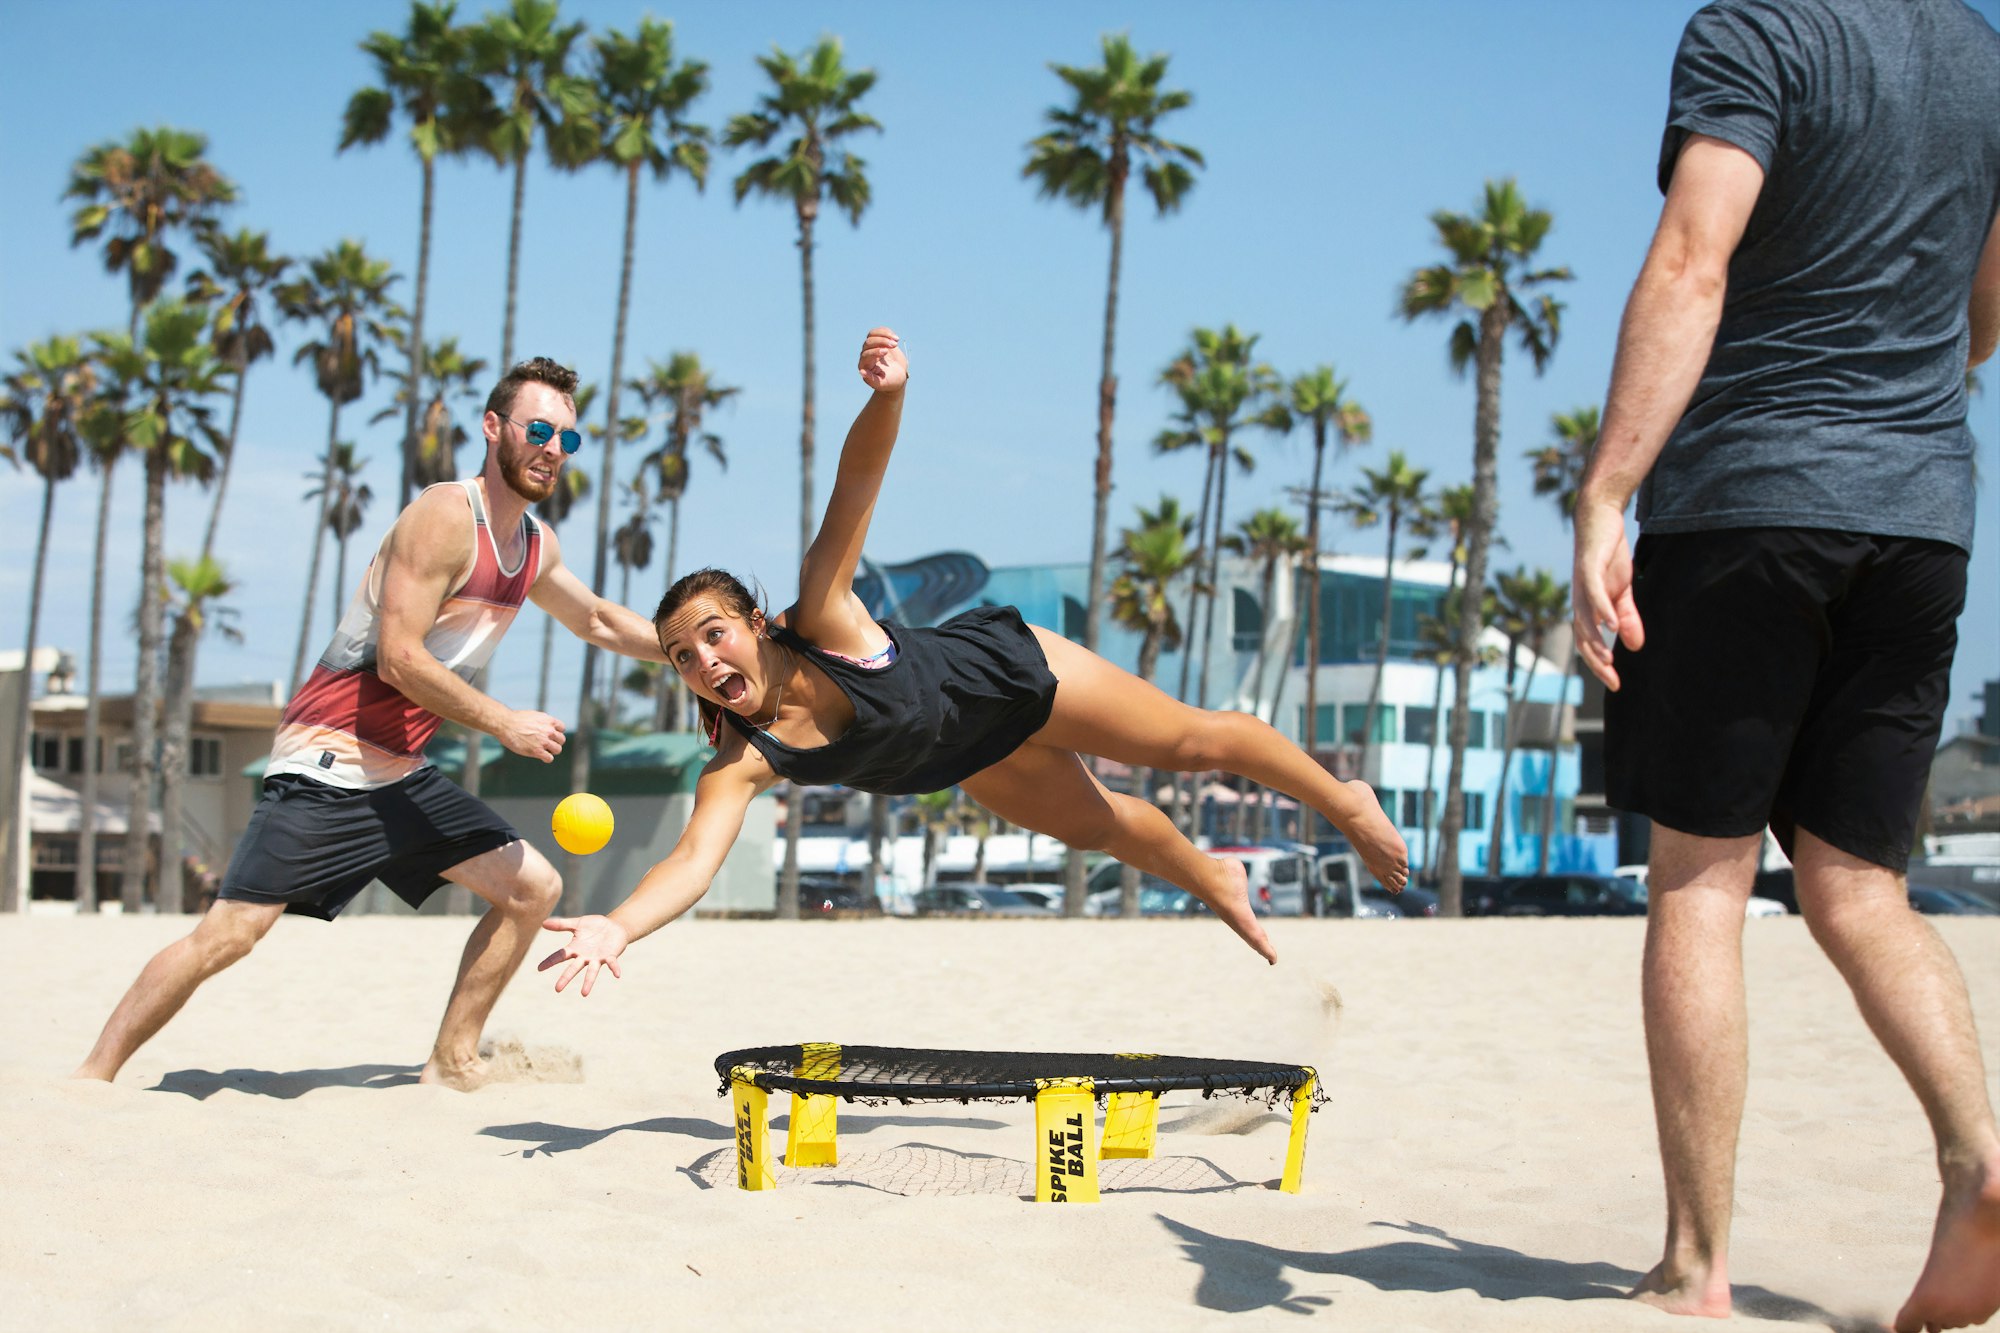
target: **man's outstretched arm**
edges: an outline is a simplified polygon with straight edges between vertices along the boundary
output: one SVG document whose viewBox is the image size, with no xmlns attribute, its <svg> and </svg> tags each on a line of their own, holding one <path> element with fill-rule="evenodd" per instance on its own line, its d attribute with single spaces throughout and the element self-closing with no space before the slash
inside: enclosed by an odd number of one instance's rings
<svg viewBox="0 0 2000 1333">
<path fill-rule="evenodd" d="M 1709 358 L 1724 303 L 1729 259 L 1740 241 L 1763 184 L 1764 170 L 1748 152 L 1719 138 L 1691 135 L 1678 157 L 1655 237 L 1625 309 L 1600 436 L 1579 492 L 1575 516 L 1574 618 L 1576 644 L 1587 666 L 1612 689 L 1619 687 L 1610 649 L 1599 628 L 1612 625 L 1630 649 L 1643 644 L 1643 628 L 1631 599 L 1631 560 L 1624 529 L 1624 509 L 1652 467 L 1691 398 Z"/>
<path fill-rule="evenodd" d="M 623 656 L 656 662 L 666 661 L 653 624 L 643 616 L 590 590 L 562 562 L 560 544 L 554 531 L 543 528 L 543 571 L 529 594 L 532 600 L 578 638 Z"/>
</svg>

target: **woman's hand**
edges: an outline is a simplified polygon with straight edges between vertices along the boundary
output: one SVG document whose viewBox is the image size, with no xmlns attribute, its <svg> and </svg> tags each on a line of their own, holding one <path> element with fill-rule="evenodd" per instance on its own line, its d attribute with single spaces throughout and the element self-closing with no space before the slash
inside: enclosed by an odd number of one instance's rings
<svg viewBox="0 0 2000 1333">
<path fill-rule="evenodd" d="M 630 941 L 625 928 L 608 916 L 591 915 L 571 918 L 552 918 L 541 924 L 543 929 L 572 932 L 572 939 L 541 962 L 536 970 L 545 971 L 562 963 L 568 964 L 555 983 L 555 990 L 561 992 L 579 972 L 584 974 L 580 993 L 586 997 L 590 994 L 600 967 L 607 968 L 614 977 L 623 978 L 616 960 Z"/>
<path fill-rule="evenodd" d="M 857 366 L 862 379 L 877 393 L 902 389 L 908 378 L 908 362 L 899 340 L 892 330 L 878 327 L 867 333 Z"/>
</svg>

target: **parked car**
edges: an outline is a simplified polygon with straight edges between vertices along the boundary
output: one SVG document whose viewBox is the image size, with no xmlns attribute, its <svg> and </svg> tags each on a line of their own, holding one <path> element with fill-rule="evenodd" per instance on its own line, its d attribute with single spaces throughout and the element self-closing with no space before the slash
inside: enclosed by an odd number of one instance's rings
<svg viewBox="0 0 2000 1333">
<path fill-rule="evenodd" d="M 1003 885 L 1010 891 L 1054 913 L 1061 913 L 1065 889 L 1061 883 L 1030 883 L 1025 882 Z"/>
<path fill-rule="evenodd" d="M 1463 881 L 1463 902 L 1466 915 L 1549 916 L 1645 915 L 1647 903 L 1645 885 L 1628 877 L 1583 873 L 1558 874 L 1498 877 L 1469 877 Z"/>
<path fill-rule="evenodd" d="M 800 876 L 798 888 L 799 909 L 801 918 L 838 913 L 881 914 L 882 906 L 876 895 L 832 877 L 816 876 Z"/>
<path fill-rule="evenodd" d="M 1253 912 L 1262 915 L 1296 916 L 1306 914 L 1308 907 L 1308 890 L 1316 884 L 1317 862 L 1312 850 L 1303 845 L 1271 846 L 1234 845 L 1210 848 L 1211 856 L 1235 858 L 1245 866 Z"/>
<path fill-rule="evenodd" d="M 1961 892 L 1927 885 L 1912 884 L 1907 887 L 1911 907 L 1923 914 L 1985 916 L 2000 915 L 2000 910 L 1983 900 Z"/>
<path fill-rule="evenodd" d="M 944 915 L 972 915 L 992 917 L 1041 917 L 1051 915 L 1051 910 L 1045 905 L 1002 886 L 965 883 L 927 886 L 915 894 L 915 913 L 919 916 Z"/>
<path fill-rule="evenodd" d="M 1761 896 L 1753 892 L 1745 904 L 1746 918 L 1782 917 L 1789 914 L 1785 904 L 1777 899 Z M 1617 866 L 1612 873 L 1619 876 L 1634 879 L 1642 885 L 1647 884 L 1648 865 L 1643 864 L 1630 864 Z"/>
<path fill-rule="evenodd" d="M 1379 915 L 1418 918 L 1429 918 L 1437 916 L 1438 896 L 1434 892 L 1416 885 L 1408 885 L 1397 894 L 1392 894 L 1379 885 L 1371 884 L 1358 891 L 1359 905 L 1369 910 L 1355 913 L 1358 917 Z"/>
</svg>

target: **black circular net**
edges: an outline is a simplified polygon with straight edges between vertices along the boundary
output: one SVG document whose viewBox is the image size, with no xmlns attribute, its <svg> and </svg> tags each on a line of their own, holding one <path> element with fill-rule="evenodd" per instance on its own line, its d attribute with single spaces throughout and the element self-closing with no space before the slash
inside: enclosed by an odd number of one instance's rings
<svg viewBox="0 0 2000 1333">
<path fill-rule="evenodd" d="M 1311 1066 L 1254 1061 L 1143 1054 L 968 1051 L 862 1046 L 812 1047 L 810 1054 L 815 1069 L 837 1062 L 837 1071 L 827 1075 L 801 1075 L 810 1053 L 803 1044 L 733 1050 L 715 1058 L 721 1095 L 727 1095 L 733 1074 L 765 1090 L 827 1095 L 867 1104 L 937 1100 L 1032 1100 L 1045 1081 L 1089 1078 L 1095 1095 L 1193 1090 L 1207 1098 L 1223 1092 L 1265 1100 L 1274 1105 L 1314 1079 L 1313 1109 L 1325 1103 L 1326 1095 Z"/>
</svg>

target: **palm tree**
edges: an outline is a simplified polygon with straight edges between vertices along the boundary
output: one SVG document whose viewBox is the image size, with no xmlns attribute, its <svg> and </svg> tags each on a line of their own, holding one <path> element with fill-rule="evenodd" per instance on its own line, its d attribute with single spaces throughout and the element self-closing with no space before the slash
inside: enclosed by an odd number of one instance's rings
<svg viewBox="0 0 2000 1333">
<path fill-rule="evenodd" d="M 205 306 L 172 299 L 155 302 L 146 319 L 143 340 L 136 344 L 118 334 L 102 341 L 99 349 L 107 372 L 122 384 L 127 400 L 122 432 L 145 459 L 145 492 L 141 594 L 138 621 L 138 681 L 134 697 L 134 761 L 121 897 L 126 911 L 137 912 L 142 904 L 150 847 L 146 832 L 153 801 L 157 761 L 155 743 L 162 698 L 160 671 L 166 577 L 164 550 L 164 491 L 170 474 L 209 480 L 223 441 L 208 400 L 223 391 L 227 369 L 208 341 L 209 313 Z M 161 772 L 168 784 L 177 784 L 182 774 L 171 766 Z"/>
<path fill-rule="evenodd" d="M 1535 495 L 1554 497 L 1566 530 L 1572 522 L 1583 473 L 1596 446 L 1600 424 L 1600 407 L 1589 405 L 1551 416 L 1556 440 L 1527 454 L 1533 462 Z M 1556 809 L 1553 757 L 1559 752 L 1560 726 L 1556 748 L 1552 748 L 1551 776 L 1544 795 L 1537 873 L 1546 873 Z M 1577 647 L 1573 642 L 1564 659 L 1564 672 L 1558 700 L 1558 713 L 1566 705 L 1569 681 L 1573 678 Z"/>
<path fill-rule="evenodd" d="M 538 132 L 544 138 L 552 165 L 573 171 L 594 156 L 596 145 L 590 118 L 592 92 L 589 80 L 567 72 L 570 51 L 585 29 L 584 23 L 558 24 L 557 0 L 513 0 L 505 10 L 487 15 L 469 34 L 472 72 L 487 81 L 495 101 L 480 145 L 501 164 L 512 168 L 513 180 L 503 326 L 499 362 L 502 372 L 512 366 L 526 168 Z"/>
<path fill-rule="evenodd" d="M 839 39 L 826 37 L 797 59 L 778 49 L 757 59 L 774 88 L 760 96 L 756 109 L 730 118 L 723 139 L 729 148 L 766 147 L 786 132 L 793 135 L 782 152 L 756 160 L 732 181 L 737 204 L 752 192 L 792 204 L 797 221 L 801 269 L 803 356 L 800 450 L 801 463 L 800 552 L 803 561 L 816 515 L 813 502 L 815 373 L 813 252 L 815 227 L 823 200 L 828 199 L 856 226 L 872 198 L 864 160 L 840 146 L 841 141 L 864 130 L 881 131 L 880 123 L 857 107 L 877 79 L 873 70 L 848 71 Z M 797 916 L 797 842 L 802 827 L 803 802 L 788 801 L 784 869 L 776 908 L 781 919 Z"/>
<path fill-rule="evenodd" d="M 1382 523 L 1386 530 L 1385 565 L 1375 669 L 1364 714 L 1357 771 L 1365 778 L 1374 739 L 1390 639 L 1397 539 L 1404 522 L 1424 516 L 1430 496 L 1424 489 L 1430 470 L 1411 467 L 1402 451 L 1392 451 L 1383 470 L 1363 469 L 1364 482 L 1335 499 L 1334 506 L 1360 530 Z"/>
<path fill-rule="evenodd" d="M 79 421 L 80 433 L 89 450 L 89 460 L 101 475 L 92 562 L 84 734 L 85 765 L 80 799 L 77 883 L 77 911 L 94 914 L 98 907 L 96 813 L 103 766 L 100 734 L 104 591 L 111 520 L 112 477 L 128 445 L 123 429 L 127 386 L 104 367 L 103 348 L 112 335 L 101 333 L 93 335 L 92 363 L 97 367 L 99 391 Z"/>
<path fill-rule="evenodd" d="M 669 587 L 677 575 L 678 510 L 688 482 L 690 446 L 698 442 L 725 471 L 728 461 L 724 441 L 717 433 L 703 429 L 707 410 L 733 399 L 742 389 L 718 384 L 695 352 L 673 352 L 666 363 L 649 362 L 647 373 L 628 385 L 647 406 L 649 419 L 656 405 L 665 404 L 666 428 L 662 445 L 643 457 L 640 468 L 651 476 L 653 499 L 666 501 L 668 516 L 663 582 Z M 683 713 L 682 684 L 675 673 L 660 673 L 661 692 L 656 705 L 656 727 L 665 730 L 671 717 L 677 729 Z"/>
<path fill-rule="evenodd" d="M 1372 438 L 1372 422 L 1367 410 L 1348 396 L 1346 383 L 1331 365 L 1321 365 L 1294 378 L 1288 388 L 1291 421 L 1312 423 L 1314 458 L 1311 489 L 1306 497 L 1308 558 L 1306 688 L 1303 736 L 1307 753 L 1317 755 L 1317 672 L 1320 650 L 1321 551 L 1320 526 L 1326 444 L 1331 433 L 1336 445 L 1336 462 L 1355 444 L 1367 444 Z M 1308 807 L 1301 815 L 1307 822 L 1301 833 L 1310 832 L 1319 816 Z"/>
<path fill-rule="evenodd" d="M 212 552 L 241 424 L 248 366 L 274 353 L 274 338 L 264 309 L 266 296 L 279 284 L 292 260 L 269 253 L 268 234 L 244 229 L 232 236 L 210 231 L 198 238 L 208 265 L 189 277 L 189 297 L 207 303 L 214 313 L 210 344 L 233 373 L 232 406 L 201 551 L 204 558 Z"/>
<path fill-rule="evenodd" d="M 177 267 L 179 257 L 168 242 L 180 231 L 200 238 L 214 227 L 217 212 L 235 199 L 235 186 L 206 159 L 206 136 L 160 126 L 135 131 L 123 142 L 107 141 L 90 149 L 73 167 L 65 197 L 84 201 L 72 217 L 72 246 L 105 236 L 104 259 L 108 271 L 126 273 L 130 300 L 126 344 L 138 344 L 141 310 L 154 300 Z M 79 910 L 95 909 L 96 801 L 99 778 L 103 573 L 113 474 L 123 448 L 119 386 L 109 386 L 109 396 L 86 430 L 102 472 L 96 560 L 94 569 L 84 735 L 86 757 L 83 805 L 79 816 Z"/>
<path fill-rule="evenodd" d="M 1451 624 L 1448 632 L 1433 623 L 1432 617 L 1419 617 L 1419 637 L 1426 657 L 1432 661 L 1436 671 L 1431 717 L 1432 735 L 1428 748 L 1423 803 L 1425 841 L 1422 860 L 1426 875 L 1434 877 L 1436 869 L 1432 859 L 1432 822 L 1436 804 L 1431 795 L 1434 790 L 1437 743 L 1443 730 L 1442 700 L 1445 668 L 1455 664 L 1461 626 L 1457 620 L 1462 611 L 1456 596 L 1464 557 L 1464 538 L 1474 508 L 1473 489 L 1469 484 L 1447 488 L 1438 493 L 1425 519 L 1427 538 L 1445 537 L 1448 547 L 1449 569 L 1446 594 L 1438 614 Z M 1480 620 L 1482 629 L 1486 618 L 1482 613 Z"/>
<path fill-rule="evenodd" d="M 177 267 L 178 257 L 167 241 L 181 230 L 199 237 L 214 227 L 215 212 L 236 199 L 235 185 L 206 159 L 207 136 L 166 127 L 135 130 L 125 142 L 107 141 L 91 148 L 74 164 L 64 197 L 84 200 L 71 219 L 71 243 L 75 247 L 107 233 L 103 256 L 108 272 L 127 274 L 131 309 L 126 332 L 136 344 L 141 311 L 156 298 Z"/>
<path fill-rule="evenodd" d="M 1437 683 L 1434 693 L 1431 742 L 1427 747 L 1426 775 L 1422 805 L 1424 844 L 1421 864 L 1424 877 L 1436 881 L 1439 850 L 1433 836 L 1439 809 L 1433 797 L 1438 744 L 1443 735 L 1441 713 L 1444 672 L 1459 656 L 1460 602 L 1464 589 L 1453 586 L 1440 601 L 1437 616 L 1419 615 L 1417 622 L 1420 659 L 1431 663 L 1435 669 Z M 1490 591 L 1482 597 L 1479 620 L 1482 631 L 1496 616 L 1495 600 Z M 1501 659 L 1498 650 L 1481 647 L 1473 654 L 1479 665 L 1493 665 Z M 1469 487 L 1457 488 L 1469 492 Z"/>
<path fill-rule="evenodd" d="M 329 402 L 329 424 L 324 462 L 328 470 L 320 494 L 297 644 L 289 687 L 295 692 L 305 677 L 322 541 L 334 492 L 331 469 L 335 459 L 341 407 L 362 397 L 368 378 L 379 372 L 380 348 L 413 338 L 415 331 L 396 328 L 403 312 L 388 299 L 388 288 L 399 279 L 386 260 L 371 259 L 359 242 L 346 240 L 307 262 L 308 276 L 282 285 L 277 292 L 281 313 L 287 319 L 315 326 L 324 332 L 298 349 L 294 363 L 312 361 L 317 389 Z M 412 471 L 407 461 L 402 470 L 406 484 Z"/>
<path fill-rule="evenodd" d="M 1138 526 L 1122 530 L 1117 558 L 1119 569 L 1109 588 L 1110 612 L 1115 623 L 1142 636 L 1136 669 L 1140 680 L 1152 680 L 1161 651 L 1178 651 L 1184 634 L 1174 615 L 1168 593 L 1172 581 L 1185 575 L 1198 581 L 1201 552 L 1188 544 L 1195 531 L 1195 519 L 1183 513 L 1176 498 L 1163 495 L 1156 510 L 1138 509 Z M 1137 916 L 1139 876 L 1136 868 L 1127 866 L 1121 878 L 1121 915 Z M 1134 773 L 1134 795 L 1151 802 L 1152 770 L 1141 766 Z M 1066 891 L 1065 912 L 1069 915 L 1081 914 L 1080 900 L 1072 912 Z"/>
<path fill-rule="evenodd" d="M 1255 716 L 1263 710 L 1263 687 L 1272 644 L 1273 599 L 1279 563 L 1284 563 L 1289 571 L 1292 563 L 1306 550 L 1306 542 L 1295 519 L 1281 509 L 1269 508 L 1257 511 L 1224 540 L 1227 550 L 1256 562 L 1261 569 L 1259 604 L 1265 623 L 1256 654 L 1249 710 Z M 1236 832 L 1239 839 L 1247 830 L 1249 780 L 1240 778 L 1237 789 L 1246 799 L 1239 801 L 1236 808 Z"/>
<path fill-rule="evenodd" d="M 373 498 L 371 488 L 358 478 L 369 460 L 357 456 L 354 442 L 343 441 L 332 444 L 332 457 L 323 460 L 320 472 L 304 474 L 314 485 L 301 497 L 308 501 L 320 500 L 326 529 L 334 534 L 336 549 L 334 593 L 330 604 L 330 634 L 337 629 L 345 610 L 345 557 L 349 538 L 361 527 Z"/>
<path fill-rule="evenodd" d="M 690 107 L 708 88 L 708 66 L 692 59 L 675 65 L 672 24 L 643 18 L 632 37 L 615 30 L 593 41 L 595 72 L 595 123 L 599 158 L 625 176 L 626 192 L 622 257 L 607 399 L 607 423 L 615 429 L 604 437 L 592 586 L 600 595 L 605 587 L 612 527 L 611 500 L 616 489 L 615 446 L 625 432 L 619 402 L 633 269 L 640 179 L 643 168 L 664 183 L 676 170 L 688 176 L 698 191 L 705 189 L 711 131 L 687 118 Z M 590 713 L 597 657 L 597 647 L 586 643 L 579 700 L 579 736 L 572 745 L 572 789 L 587 790 L 591 755 Z"/>
<path fill-rule="evenodd" d="M 1500 617 L 1512 641 L 1525 643 L 1531 653 L 1530 665 L 1518 698 L 1524 704 L 1529 698 L 1548 633 L 1567 617 L 1569 588 L 1547 571 L 1519 569 L 1499 575 L 1495 588 Z M 1503 874 L 1509 769 L 1519 731 L 1510 718 L 1504 728 L 1499 786 L 1493 812 L 1488 874 Z M 1511 679 L 1514 663 L 1511 647 L 1507 671 Z M 1553 782 L 1553 752 L 1549 777 Z"/>
<path fill-rule="evenodd" d="M 31 675 L 57 483 L 72 477 L 84 451 L 80 425 L 96 389 L 96 371 L 78 338 L 54 336 L 15 353 L 17 367 L 5 377 L 0 413 L 8 437 L 43 483 L 43 497 L 29 597 L 22 685 L 7 762 L 10 779 L 22 773 L 32 717 Z M 0 911 L 20 911 L 27 897 L 28 867 L 13 863 L 18 839 L 10 841 L 0 873 Z"/>
<path fill-rule="evenodd" d="M 1111 237 L 1097 412 L 1097 446 L 1089 575 L 1083 643 L 1095 652 L 1104 584 L 1109 499 L 1111 494 L 1116 383 L 1114 357 L 1125 216 L 1125 194 L 1135 157 L 1142 161 L 1141 175 L 1161 217 L 1178 210 L 1195 183 L 1189 167 L 1205 165 L 1199 150 L 1156 135 L 1157 121 L 1192 104 L 1191 92 L 1161 89 L 1170 57 L 1159 53 L 1141 61 L 1125 34 L 1102 37 L 1103 65 L 1093 67 L 1049 65 L 1073 95 L 1069 107 L 1050 107 L 1044 114 L 1050 128 L 1027 145 L 1029 156 L 1021 175 L 1036 182 L 1042 199 L 1064 199 L 1079 209 L 1099 212 Z"/>
<path fill-rule="evenodd" d="M 635 478 L 626 490 L 634 502 L 632 514 L 613 534 L 614 555 L 621 572 L 620 605 L 629 605 L 631 576 L 634 570 L 642 571 L 650 567 L 654 548 L 653 519 L 643 478 Z"/>
<path fill-rule="evenodd" d="M 429 345 L 423 360 L 429 394 L 421 407 L 409 463 L 413 485 L 419 489 L 459 478 L 457 451 L 472 438 L 462 421 L 463 410 L 483 402 L 481 390 L 488 364 L 484 359 L 465 356 L 455 335 Z M 391 404 L 370 417 L 371 425 L 406 413 L 411 387 L 407 369 L 389 369 L 386 376 L 397 386 Z"/>
<path fill-rule="evenodd" d="M 371 33 L 359 47 L 374 63 L 379 83 L 354 92 L 345 110 L 337 151 L 387 140 L 399 112 L 408 125 L 409 141 L 421 164 L 419 248 L 414 299 L 404 350 L 408 358 L 407 384 L 420 387 L 424 376 L 423 353 L 435 187 L 435 161 L 439 154 L 457 156 L 478 142 L 491 117 L 491 94 L 470 67 L 470 32 L 453 24 L 457 4 L 451 0 L 413 0 L 406 30 L 402 35 L 380 30 Z M 398 508 L 408 505 L 416 478 L 417 412 L 421 389 L 410 394 L 405 405 L 404 462 Z"/>
<path fill-rule="evenodd" d="M 185 911 L 182 842 L 182 802 L 192 707 L 194 648 L 191 642 L 212 627 L 231 640 L 240 640 L 241 635 L 230 623 L 235 611 L 217 602 L 236 588 L 222 566 L 209 555 L 192 560 L 169 561 L 167 595 L 173 603 L 174 622 L 169 644 L 167 684 L 168 724 L 162 751 L 162 795 L 159 883 L 156 893 L 157 910 L 165 915 Z"/>
<path fill-rule="evenodd" d="M 590 488 L 589 474 L 581 468 L 564 467 L 558 475 L 557 485 L 548 497 L 537 504 L 535 513 L 542 523 L 559 528 L 577 502 L 588 496 Z M 552 655 L 554 618 L 545 614 L 543 618 L 543 637 L 536 710 L 546 712 L 548 707 L 550 664 Z M 595 396 L 597 386 L 580 383 L 574 396 L 579 429 L 586 429 L 584 421 Z"/>
<path fill-rule="evenodd" d="M 1406 321 L 1432 315 L 1455 319 L 1448 345 L 1450 363 L 1456 374 L 1475 369 L 1474 510 L 1467 530 L 1467 585 L 1477 588 L 1485 585 L 1489 543 L 1496 524 L 1501 372 L 1505 338 L 1512 332 L 1539 372 L 1546 368 L 1559 334 L 1562 304 L 1546 293 L 1528 299 L 1529 289 L 1573 277 L 1568 267 L 1529 268 L 1553 222 L 1549 212 L 1528 207 L 1513 180 L 1486 183 L 1482 210 L 1476 217 L 1440 210 L 1430 218 L 1450 261 L 1414 271 L 1400 295 L 1398 311 Z M 1440 911 L 1450 916 L 1463 910 L 1456 838 L 1463 824 L 1463 768 L 1471 671 L 1469 656 L 1455 663 L 1455 703 L 1451 726 L 1451 761 L 1442 834 L 1445 852 L 1440 885 Z M 1476 603 L 1464 598 L 1460 644 L 1468 649 L 1476 640 Z"/>
</svg>

